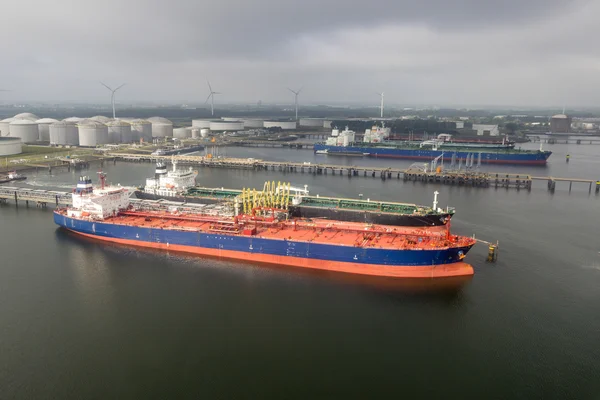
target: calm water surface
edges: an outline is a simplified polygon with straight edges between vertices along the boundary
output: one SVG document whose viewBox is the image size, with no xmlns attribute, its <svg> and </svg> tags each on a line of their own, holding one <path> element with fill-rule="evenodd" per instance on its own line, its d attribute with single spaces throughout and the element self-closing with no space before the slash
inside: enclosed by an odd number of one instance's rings
<svg viewBox="0 0 600 400">
<path fill-rule="evenodd" d="M 414 398 L 548 398 L 600 399 L 600 282 L 599 197 L 582 185 L 575 185 L 571 194 L 563 184 L 551 195 L 541 182 L 531 192 L 437 186 L 375 178 L 202 169 L 197 181 L 207 186 L 260 187 L 266 179 L 309 185 L 312 194 L 343 196 L 430 203 L 435 189 L 440 190 L 440 204 L 458 207 L 452 226 L 455 232 L 500 242 L 500 255 L 497 264 L 485 263 L 486 247 L 477 245 L 466 258 L 477 269 L 474 277 L 456 288 L 434 287 L 285 268 L 268 267 L 131 248 L 87 240 L 59 230 L 53 223 L 51 211 L 10 204 L 0 208 L 0 398 L 256 398 L 407 397 Z M 546 168 L 490 167 L 486 170 L 596 179 L 600 176 L 600 145 L 544 146 L 554 152 Z M 227 149 L 227 155 L 267 159 L 323 162 L 323 157 L 302 150 Z M 151 164 L 122 164 L 104 166 L 111 182 L 137 186 L 154 173 Z M 24 187 L 71 189 L 79 173 L 33 174 Z M 327 163 L 390 165 L 390 161 L 329 157 Z M 565 154 L 571 154 L 570 164 L 565 163 Z"/>
</svg>

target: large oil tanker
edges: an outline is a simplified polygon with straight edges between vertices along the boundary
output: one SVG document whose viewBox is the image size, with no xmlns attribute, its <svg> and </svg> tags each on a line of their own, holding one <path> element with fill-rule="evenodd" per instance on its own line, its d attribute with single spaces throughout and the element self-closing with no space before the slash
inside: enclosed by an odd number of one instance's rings
<svg viewBox="0 0 600 400">
<path fill-rule="evenodd" d="M 402 226 L 438 226 L 446 224 L 454 214 L 455 208 L 449 207 L 442 209 L 437 207 L 437 197 L 434 197 L 433 207 L 407 203 L 375 201 L 369 198 L 351 199 L 316 196 L 309 195 L 308 188 L 305 184 L 304 188 L 291 188 L 289 210 L 290 216 L 302 218 L 324 218 L 352 222 L 360 222 Z M 243 193 L 241 189 L 211 188 L 196 186 L 196 180 L 197 172 L 191 169 L 177 169 L 177 160 L 172 159 L 172 170 L 168 170 L 166 164 L 160 163 L 156 164 L 155 176 L 146 180 L 146 185 L 135 190 L 135 196 L 140 199 L 158 200 L 163 199 L 173 201 L 206 204 L 232 202 Z M 277 187 L 273 181 L 271 187 Z"/>
<path fill-rule="evenodd" d="M 247 261 L 376 276 L 418 278 L 436 278 L 473 275 L 473 268 L 463 260 L 476 241 L 472 238 L 450 234 L 450 225 L 440 229 L 412 228 L 340 221 L 294 218 L 289 215 L 289 185 L 278 191 L 259 192 L 246 190 L 234 204 L 191 204 L 146 200 L 131 202 L 129 189 L 122 187 L 106 187 L 104 175 L 100 174 L 101 188 L 94 188 L 90 177 L 81 177 L 72 195 L 73 206 L 54 210 L 54 222 L 60 226 L 81 235 L 110 242 Z"/>
<path fill-rule="evenodd" d="M 498 148 L 486 148 L 477 143 L 472 145 L 445 143 L 436 141 L 416 143 L 401 143 L 385 142 L 386 137 L 377 130 L 374 135 L 365 133 L 363 142 L 355 142 L 355 133 L 347 129 L 341 132 L 334 130 L 331 137 L 324 143 L 318 143 L 314 145 L 314 153 L 333 155 L 337 154 L 366 156 L 380 158 L 392 158 L 418 160 L 432 160 L 442 155 L 454 158 L 458 160 L 466 160 L 470 157 L 484 164 L 536 165 L 545 165 L 552 152 L 540 150 L 526 150 L 516 149 L 506 146 Z"/>
</svg>

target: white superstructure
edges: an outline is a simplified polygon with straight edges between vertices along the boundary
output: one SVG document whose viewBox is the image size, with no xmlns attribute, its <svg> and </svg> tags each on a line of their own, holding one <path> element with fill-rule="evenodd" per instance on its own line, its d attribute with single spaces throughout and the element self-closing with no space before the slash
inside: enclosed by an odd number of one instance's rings
<svg viewBox="0 0 600 400">
<path fill-rule="evenodd" d="M 105 186 L 105 175 L 100 171 L 101 188 L 93 188 L 91 177 L 85 176 L 81 176 L 75 190 L 72 195 L 72 206 L 67 209 L 67 214 L 69 217 L 82 218 L 88 218 L 94 220 L 102 220 L 110 216 L 115 216 L 118 212 L 126 210 L 129 206 L 129 199 L 131 192 L 126 188 L 118 186 Z"/>
<path fill-rule="evenodd" d="M 167 171 L 166 165 L 162 163 L 157 163 L 155 174 L 155 178 L 150 178 L 146 180 L 146 184 L 144 188 L 144 192 L 155 195 L 162 196 L 176 196 L 186 189 L 196 185 L 195 179 L 197 175 L 197 171 L 194 171 L 191 167 L 187 170 L 177 170 L 177 163 L 174 159 L 172 162 L 173 166 L 171 171 Z"/>
<path fill-rule="evenodd" d="M 366 128 L 364 136 L 363 142 L 368 143 L 381 143 L 390 136 L 391 130 L 389 127 L 381 126 L 383 127 L 373 126 L 370 130 Z"/>
<path fill-rule="evenodd" d="M 339 132 L 339 129 L 333 129 L 331 137 L 327 138 L 326 145 L 335 146 L 347 146 L 355 141 L 355 131 L 349 130 L 347 126 L 344 131 Z"/>
</svg>

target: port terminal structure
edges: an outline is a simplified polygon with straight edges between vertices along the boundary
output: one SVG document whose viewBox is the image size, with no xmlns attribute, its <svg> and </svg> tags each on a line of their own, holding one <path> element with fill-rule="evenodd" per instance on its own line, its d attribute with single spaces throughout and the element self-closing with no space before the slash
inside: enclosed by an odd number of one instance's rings
<svg viewBox="0 0 600 400">
<path fill-rule="evenodd" d="M 558 183 L 567 184 L 570 192 L 574 183 L 586 185 L 590 194 L 594 188 L 595 193 L 600 193 L 600 180 L 573 178 L 562 178 L 546 176 L 533 176 L 529 174 L 515 174 L 487 172 L 480 171 L 473 158 L 465 162 L 451 163 L 450 169 L 443 169 L 436 159 L 429 163 L 416 163 L 407 168 L 338 165 L 332 164 L 301 162 L 283 162 L 271 161 L 249 158 L 216 158 L 200 156 L 165 156 L 142 154 L 111 153 L 106 155 L 115 162 L 119 161 L 136 162 L 171 162 L 174 158 L 179 165 L 186 165 L 210 168 L 242 169 L 258 171 L 278 171 L 286 173 L 307 173 L 315 175 L 336 175 L 352 177 L 367 176 L 379 178 L 383 180 L 394 179 L 410 182 L 434 183 L 438 184 L 487 188 L 523 189 L 530 191 L 534 181 L 546 182 L 548 191 L 554 192 Z"/>
</svg>

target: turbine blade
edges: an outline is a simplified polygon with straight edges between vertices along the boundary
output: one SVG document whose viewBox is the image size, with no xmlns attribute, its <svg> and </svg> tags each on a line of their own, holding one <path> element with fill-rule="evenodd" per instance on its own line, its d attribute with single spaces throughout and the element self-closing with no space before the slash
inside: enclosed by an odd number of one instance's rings
<svg viewBox="0 0 600 400">
<path fill-rule="evenodd" d="M 287 89 L 291 92 L 295 94 L 296 94 L 296 92 L 290 88 L 288 87 Z"/>
<path fill-rule="evenodd" d="M 124 83 L 118 87 L 114 90 L 115 92 L 127 84 L 125 83 Z"/>
<path fill-rule="evenodd" d="M 101 85 L 105 86 L 105 87 L 111 91 L 113 91 L 113 89 L 109 87 L 109 86 L 104 83 L 100 81 Z"/>
<path fill-rule="evenodd" d="M 303 86 L 301 87 L 300 88 L 299 90 L 298 88 L 297 94 L 298 94 L 303 90 Z"/>
<path fill-rule="evenodd" d="M 212 92 L 212 94 L 223 94 L 220 92 Z"/>
<path fill-rule="evenodd" d="M 209 86 L 209 90 L 212 94 L 213 91 L 209 81 L 207 79 L 208 88 Z"/>
<path fill-rule="evenodd" d="M 8 92 L 12 90 L 4 89 L 0 89 L 0 92 Z"/>
<path fill-rule="evenodd" d="M 212 91 L 208 96 L 206 100 L 205 99 L 205 104 L 206 104 L 213 94 Z"/>
</svg>

